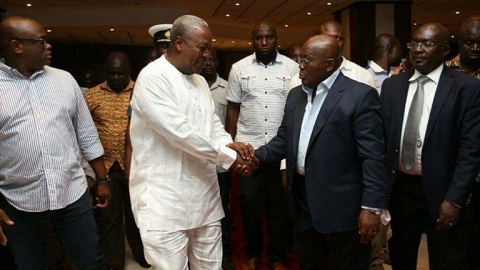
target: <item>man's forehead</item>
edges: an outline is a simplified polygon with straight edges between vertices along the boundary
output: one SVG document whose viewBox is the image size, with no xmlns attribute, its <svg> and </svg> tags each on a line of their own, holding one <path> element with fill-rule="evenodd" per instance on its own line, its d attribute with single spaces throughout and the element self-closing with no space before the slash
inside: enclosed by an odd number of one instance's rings
<svg viewBox="0 0 480 270">
<path fill-rule="evenodd" d="M 275 35 L 275 29 L 271 26 L 267 24 L 261 24 L 257 26 L 256 26 L 253 32 L 253 33 L 255 36 L 260 35 L 258 36 L 265 35 Z"/>
</svg>

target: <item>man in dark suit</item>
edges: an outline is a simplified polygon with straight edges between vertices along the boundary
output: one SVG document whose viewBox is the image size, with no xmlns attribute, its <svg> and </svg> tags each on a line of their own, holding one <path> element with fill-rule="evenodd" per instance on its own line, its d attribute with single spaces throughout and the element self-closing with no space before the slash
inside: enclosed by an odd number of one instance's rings
<svg viewBox="0 0 480 270">
<path fill-rule="evenodd" d="M 277 135 L 268 144 L 257 149 L 256 155 L 263 164 L 274 162 L 286 157 L 291 215 L 295 222 L 298 247 L 302 269 L 368 269 L 369 263 L 370 247 L 369 243 L 379 230 L 380 220 L 380 210 L 384 208 L 390 185 L 387 175 L 384 160 L 384 137 L 382 126 L 379 97 L 374 88 L 347 78 L 338 70 L 341 60 L 341 54 L 338 43 L 334 37 L 326 35 L 318 35 L 309 39 L 302 47 L 302 56 L 299 60 L 301 85 L 291 90 L 287 99 L 283 119 Z"/>
<path fill-rule="evenodd" d="M 427 232 L 430 269 L 468 269 L 466 262 L 466 247 L 468 243 L 473 210 L 469 205 L 473 183 L 479 169 L 480 155 L 480 81 L 448 68 L 442 64 L 449 53 L 449 32 L 443 25 L 432 23 L 421 26 L 412 35 L 412 41 L 407 44 L 414 69 L 388 79 L 383 84 L 381 97 L 385 128 L 387 167 L 394 181 L 389 204 L 392 217 L 392 237 L 389 242 L 391 260 L 393 269 L 416 269 L 418 250 L 422 232 Z"/>
</svg>

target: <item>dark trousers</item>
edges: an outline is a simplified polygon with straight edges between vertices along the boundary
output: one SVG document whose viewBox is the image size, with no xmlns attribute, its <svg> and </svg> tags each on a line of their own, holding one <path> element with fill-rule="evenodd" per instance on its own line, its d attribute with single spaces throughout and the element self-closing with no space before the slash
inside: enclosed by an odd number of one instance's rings
<svg viewBox="0 0 480 270">
<path fill-rule="evenodd" d="M 18 270 L 47 269 L 47 255 L 48 257 L 47 240 L 48 228 L 51 223 L 59 237 L 63 251 L 72 259 L 78 269 L 106 269 L 105 263 L 102 257 L 98 244 L 98 233 L 92 213 L 92 202 L 86 191 L 83 196 L 75 202 L 62 209 L 42 212 L 25 212 L 18 210 L 4 201 L 4 210 L 9 217 L 16 223 L 12 226 L 8 226 L 4 225 L 3 228 L 7 236 L 10 249 L 15 258 L 16 263 Z"/>
<path fill-rule="evenodd" d="M 451 270 L 452 269 L 457 270 L 468 269 L 467 256 L 467 248 L 471 231 L 471 227 L 473 220 L 473 208 L 469 206 L 462 208 L 457 224 L 452 228 L 448 230 L 436 230 L 436 222 L 428 210 L 422 178 L 421 176 L 412 176 L 401 173 L 399 173 L 393 187 L 391 195 L 390 204 L 392 236 L 389 241 L 389 248 L 392 268 L 396 270 L 403 269 L 416 269 L 418 253 L 418 249 L 421 239 L 421 235 L 424 231 L 427 235 L 429 262 L 430 269 L 434 270 L 439 269 Z"/>
<path fill-rule="evenodd" d="M 228 255 L 232 254 L 232 247 L 231 243 L 232 227 L 230 208 L 230 203 L 231 181 L 230 172 L 225 172 L 223 173 L 217 173 L 218 180 L 220 191 L 220 193 L 223 209 L 225 213 L 225 217 L 221 220 L 222 234 L 222 238 L 223 254 Z"/>
<path fill-rule="evenodd" d="M 297 246 L 299 254 L 301 269 L 306 270 L 366 270 L 369 268 L 370 254 L 371 246 L 360 243 L 358 230 L 326 234 L 322 234 L 312 228 L 306 231 L 302 232 L 296 234 Z"/>
<path fill-rule="evenodd" d="M 123 171 L 116 161 L 111 167 L 109 171 L 110 181 L 109 185 L 112 197 L 107 208 L 94 208 L 94 215 L 98 228 L 100 237 L 99 242 L 101 250 L 104 256 L 109 269 L 123 270 L 125 263 L 125 233 L 123 217 L 123 200 L 125 183 L 124 185 Z"/>
<path fill-rule="evenodd" d="M 262 221 L 264 212 L 268 220 L 268 247 L 267 256 L 270 262 L 282 262 L 285 257 L 285 234 L 283 230 L 286 221 L 288 217 L 288 201 L 287 196 L 282 188 L 279 163 L 265 164 L 253 177 L 241 177 L 239 187 L 239 196 L 241 204 L 243 225 L 247 243 L 245 248 L 248 258 L 260 257 L 263 250 Z"/>
</svg>

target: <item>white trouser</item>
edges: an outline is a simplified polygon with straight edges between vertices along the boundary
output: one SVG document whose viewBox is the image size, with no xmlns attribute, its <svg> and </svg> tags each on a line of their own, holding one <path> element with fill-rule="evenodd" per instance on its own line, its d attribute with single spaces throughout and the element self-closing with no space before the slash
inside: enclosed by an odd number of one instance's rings
<svg viewBox="0 0 480 270">
<path fill-rule="evenodd" d="M 177 231 L 151 230 L 140 229 L 141 236 L 144 247 L 145 257 L 148 263 L 152 265 L 152 269 L 171 270 L 187 270 L 189 266 L 193 270 L 220 270 L 222 262 L 221 224 L 219 220 L 201 227 L 189 230 Z"/>
</svg>

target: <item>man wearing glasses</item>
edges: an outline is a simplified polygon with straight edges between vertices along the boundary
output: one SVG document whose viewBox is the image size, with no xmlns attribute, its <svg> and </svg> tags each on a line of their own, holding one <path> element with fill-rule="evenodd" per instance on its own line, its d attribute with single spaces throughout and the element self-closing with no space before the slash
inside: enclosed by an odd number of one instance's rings
<svg viewBox="0 0 480 270">
<path fill-rule="evenodd" d="M 96 190 L 95 203 L 96 207 L 106 207 L 110 199 L 109 180 L 103 159 L 104 151 L 80 89 L 71 75 L 64 71 L 50 67 L 52 46 L 47 42 L 44 28 L 37 22 L 27 18 L 11 17 L 5 19 L 0 25 L 1 48 L 5 56 L 6 64 L 0 64 L 0 132 L 0 241 L 2 245 L 8 245 L 14 256 L 18 269 L 47 269 L 47 228 L 51 223 L 59 236 L 63 249 L 71 258 L 79 269 L 107 269 L 98 246 L 98 234 L 92 211 L 92 202 L 87 191 L 87 184 L 80 160 L 82 155 L 89 162 L 97 176 L 95 183 Z"/>
<path fill-rule="evenodd" d="M 386 137 L 386 156 L 387 168 L 394 182 L 389 203 L 392 220 L 391 225 L 393 234 L 389 242 L 389 249 L 393 269 L 416 269 L 418 250 L 422 232 L 427 232 L 430 269 L 468 269 L 466 253 L 469 240 L 474 211 L 471 203 L 471 193 L 475 177 L 479 171 L 480 147 L 480 81 L 467 75 L 445 67 L 443 63 L 450 50 L 449 42 L 450 34 L 442 24 L 430 23 L 420 27 L 413 33 L 412 41 L 407 44 L 414 69 L 385 80 L 383 84 L 381 96 Z"/>
<path fill-rule="evenodd" d="M 282 123 L 276 136 L 267 144 L 256 150 L 256 155 L 263 164 L 274 162 L 286 157 L 290 202 L 290 213 L 293 213 L 301 268 L 306 270 L 327 269 L 369 269 L 370 242 L 380 229 L 380 214 L 385 207 L 390 186 L 384 162 L 384 136 L 382 125 L 379 96 L 373 87 L 355 81 L 343 75 L 339 68 L 341 64 L 341 52 L 336 39 L 329 35 L 317 35 L 306 41 L 302 48 L 299 60 L 301 85 L 291 90 L 286 102 Z"/>
</svg>

